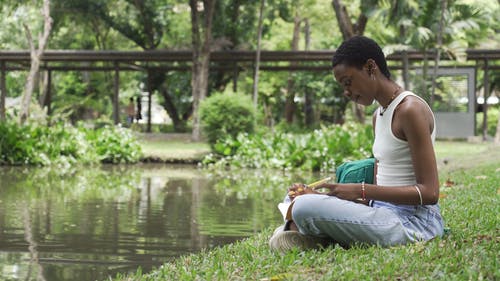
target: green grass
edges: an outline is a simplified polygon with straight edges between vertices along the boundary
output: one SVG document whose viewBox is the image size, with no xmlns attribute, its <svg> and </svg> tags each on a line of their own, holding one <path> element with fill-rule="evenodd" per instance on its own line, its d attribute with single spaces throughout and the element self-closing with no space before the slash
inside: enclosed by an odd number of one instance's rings
<svg viewBox="0 0 500 281">
<path fill-rule="evenodd" d="M 475 143 L 463 141 L 437 141 L 435 145 L 435 151 L 438 158 L 455 158 L 466 157 L 485 152 L 489 149 L 490 145 L 482 143 Z"/>
<path fill-rule="evenodd" d="M 435 147 L 435 151 L 438 159 L 446 159 L 450 162 L 453 162 L 453 160 L 460 160 L 474 158 L 481 155 L 486 153 L 490 150 L 498 150 L 498 147 L 496 147 L 491 144 L 479 143 L 452 141 L 437 141 Z"/>
<path fill-rule="evenodd" d="M 443 178 L 444 174 L 450 171 L 461 169 L 468 169 L 473 168 L 479 165 L 497 163 L 497 167 L 500 160 L 500 146 L 489 143 L 454 142 L 452 141 L 437 141 L 435 147 L 435 149 L 438 167 L 440 171 L 440 177 Z"/>
<path fill-rule="evenodd" d="M 449 163 L 441 168 L 454 183 L 451 187 L 442 187 L 440 203 L 446 224 L 450 231 L 445 237 L 423 243 L 387 248 L 376 247 L 344 249 L 334 245 L 324 250 L 293 251 L 283 255 L 272 252 L 267 245 L 273 226 L 254 236 L 239 242 L 199 253 L 187 255 L 165 264 L 157 270 L 144 275 L 139 272 L 131 275 L 117 277 L 115 280 L 306 280 L 500 280 L 500 274 L 500 173 L 500 149 L 489 145 L 464 143 L 440 142 L 436 148 L 438 159 L 451 159 Z"/>
<path fill-rule="evenodd" d="M 189 142 L 177 140 L 172 141 L 152 140 L 141 140 L 141 145 L 144 157 L 155 157 L 161 159 L 200 159 L 206 154 L 210 152 L 210 148 L 208 144 L 200 142 Z"/>
</svg>

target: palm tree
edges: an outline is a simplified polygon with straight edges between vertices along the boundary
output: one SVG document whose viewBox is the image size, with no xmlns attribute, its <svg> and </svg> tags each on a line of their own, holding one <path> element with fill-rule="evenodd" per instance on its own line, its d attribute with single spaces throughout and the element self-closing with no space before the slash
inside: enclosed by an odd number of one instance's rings
<svg viewBox="0 0 500 281">
<path fill-rule="evenodd" d="M 440 57 L 442 52 L 452 59 L 461 60 L 465 57 L 465 49 L 479 40 L 478 36 L 468 36 L 472 33 L 485 36 L 487 27 L 484 23 L 484 15 L 479 8 L 468 4 L 450 3 L 446 0 L 436 1 L 430 0 L 420 1 L 410 0 L 406 1 L 392 0 L 382 4 L 381 8 L 377 13 L 389 26 L 395 29 L 393 34 L 398 34 L 386 41 L 393 43 L 386 46 L 388 53 L 401 50 L 404 58 L 406 50 L 413 49 L 422 51 L 424 55 L 422 70 L 422 84 L 421 94 L 429 101 L 433 101 L 433 94 L 428 93 L 429 51 L 434 50 L 435 54 L 433 80 L 435 82 Z M 408 87 L 407 64 L 405 64 L 403 73 L 406 87 Z M 436 84 L 432 82 L 433 92 Z"/>
</svg>

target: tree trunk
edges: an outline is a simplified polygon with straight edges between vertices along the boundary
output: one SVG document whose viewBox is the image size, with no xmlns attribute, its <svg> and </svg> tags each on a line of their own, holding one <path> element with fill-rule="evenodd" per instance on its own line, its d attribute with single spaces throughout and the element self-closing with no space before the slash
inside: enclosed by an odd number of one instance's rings
<svg viewBox="0 0 500 281">
<path fill-rule="evenodd" d="M 203 43 L 201 39 L 200 14 L 198 11 L 198 1 L 194 0 L 190 0 L 192 27 L 192 40 L 193 52 L 192 73 L 191 86 L 192 84 L 193 106 L 193 120 L 192 139 L 195 141 L 200 141 L 201 137 L 201 128 L 199 112 L 199 105 L 203 99 L 207 96 L 210 56 L 210 49 L 212 38 L 211 32 L 215 0 L 209 0 L 203 1 L 204 5 L 203 10 L 204 8 L 203 35 Z"/>
<path fill-rule="evenodd" d="M 403 70 L 402 70 L 404 86 L 405 89 L 409 89 L 410 88 L 409 75 L 409 65 L 408 52 L 405 50 L 402 51 L 402 56 Z"/>
<path fill-rule="evenodd" d="M 489 69 L 488 61 L 486 59 L 484 62 L 484 69 L 483 86 L 484 90 L 483 91 L 483 96 L 484 100 L 483 105 L 483 116 L 482 133 L 482 137 L 483 141 L 487 141 L 488 131 L 488 105 L 487 101 L 490 95 L 489 84 L 489 77 L 488 73 Z"/>
<path fill-rule="evenodd" d="M 41 108 L 43 108 L 46 106 L 48 93 L 48 87 L 47 87 L 49 71 L 45 71 L 41 76 L 41 94 L 40 94 L 38 102 Z"/>
<path fill-rule="evenodd" d="M 6 68 L 5 61 L 1 61 L 0 64 L 0 122 L 1 122 L 5 121 L 6 117 L 6 95 L 7 97 L 6 88 Z"/>
<path fill-rule="evenodd" d="M 42 84 L 42 90 L 43 88 L 42 94 L 39 99 L 39 103 L 41 107 L 42 108 L 46 108 L 47 117 L 50 117 L 51 113 L 52 91 L 51 85 L 52 83 L 52 70 L 46 70 L 48 71 L 44 72 Z"/>
<path fill-rule="evenodd" d="M 261 44 L 263 20 L 263 16 L 265 4 L 265 0 L 261 0 L 261 2 L 259 14 L 258 29 L 257 42 L 257 46 L 255 62 L 254 76 L 253 87 L 253 98 L 254 108 L 257 108 L 258 96 L 259 71 L 260 63 L 261 48 Z"/>
<path fill-rule="evenodd" d="M 166 110 L 172 121 L 174 127 L 174 131 L 177 132 L 181 132 L 185 131 L 186 127 L 186 120 L 181 116 L 180 116 L 178 111 L 176 107 L 173 103 L 170 94 L 166 88 L 167 87 L 162 87 L 159 91 L 160 93 L 163 97 L 163 101 L 162 105 Z"/>
<path fill-rule="evenodd" d="M 267 126 L 270 127 L 271 131 L 271 132 L 274 136 L 274 118 L 272 109 L 272 105 L 270 105 L 265 99 L 263 102 L 264 115 L 264 119 Z"/>
<path fill-rule="evenodd" d="M 156 77 L 157 73 L 150 69 L 148 69 L 147 72 L 147 86 L 146 84 L 148 94 L 147 107 L 147 125 L 146 132 L 151 133 L 152 121 L 152 98 L 154 91 L 156 88 L 157 82 Z"/>
<path fill-rule="evenodd" d="M 119 92 L 120 78 L 119 71 L 118 62 L 115 62 L 114 65 L 113 89 L 113 95 L 112 99 L 113 109 L 113 116 L 114 124 L 116 125 L 120 123 L 120 119 L 119 98 Z"/>
<path fill-rule="evenodd" d="M 441 12 L 438 29 L 437 36 L 437 44 L 435 57 L 434 64 L 433 75 L 431 92 L 430 101 L 431 106 L 434 102 L 435 96 L 435 90 L 437 83 L 436 79 L 437 81 L 438 73 L 437 75 L 438 70 L 441 52 L 442 45 L 442 41 L 444 25 L 444 20 L 447 4 L 447 0 L 441 0 Z"/>
<path fill-rule="evenodd" d="M 332 6 L 335 12 L 339 28 L 342 34 L 344 41 L 354 36 L 359 35 L 363 35 L 368 19 L 363 13 L 360 13 L 356 23 L 353 24 L 350 20 L 350 17 L 347 10 L 340 0 L 332 0 Z M 356 103 L 354 105 L 354 111 L 356 119 L 361 123 L 365 122 L 364 106 Z"/>
<path fill-rule="evenodd" d="M 40 62 L 40 58 L 41 54 L 35 50 L 33 40 L 31 35 L 31 31 L 29 29 L 27 25 L 24 25 L 30 47 L 31 64 L 29 73 L 28 74 L 24 92 L 21 100 L 19 122 L 20 124 L 24 124 L 28 117 L 29 119 L 31 98 L 35 87 L 35 83 L 36 75 L 39 69 Z"/>
<path fill-rule="evenodd" d="M 402 76 L 404 89 L 409 89 L 410 87 L 409 74 L 409 62 L 408 53 L 406 49 L 405 49 L 401 51 L 402 61 L 401 59 L 402 65 Z M 404 38 L 406 38 L 406 29 L 404 25 L 400 23 L 399 28 L 399 37 L 401 41 L 402 42 L 399 43 L 404 44 Z M 393 24 L 397 24 L 394 21 Z"/>
<path fill-rule="evenodd" d="M 38 49 L 36 49 L 34 44 L 30 29 L 26 24 L 23 24 L 30 47 L 31 63 L 30 69 L 25 86 L 25 90 L 22 98 L 21 105 L 19 120 L 20 124 L 24 124 L 29 117 L 29 109 L 33 92 L 35 85 L 35 79 L 40 67 L 40 59 L 47 44 L 50 33 L 52 26 L 53 21 L 50 15 L 50 0 L 44 0 L 43 3 L 42 13 L 44 17 L 44 29 L 42 34 L 39 39 Z"/>
<path fill-rule="evenodd" d="M 341 2 L 340 0 L 333 0 L 332 3 L 333 8 L 335 12 L 339 28 L 342 34 L 344 40 L 346 40 L 354 36 L 355 35 L 351 21 L 350 21 L 348 13 L 345 7 Z"/>
<path fill-rule="evenodd" d="M 146 84 L 148 93 L 151 93 L 151 97 L 155 91 L 161 95 L 163 99 L 162 105 L 166 111 L 168 115 L 172 121 L 175 132 L 185 132 L 187 119 L 191 116 L 192 108 L 185 111 L 181 114 L 179 110 L 174 101 L 175 100 L 172 96 L 168 90 L 167 79 L 167 73 L 162 71 L 157 71 L 152 69 L 148 69 L 146 73 L 147 73 L 147 77 Z M 150 102 L 148 97 L 148 115 L 150 115 Z M 148 132 L 150 132 L 149 118 L 148 120 Z"/>
<path fill-rule="evenodd" d="M 425 48 L 424 46 L 423 52 L 423 56 L 422 73 L 422 81 L 423 85 L 422 90 L 422 96 L 423 96 L 425 100 L 429 102 L 429 106 L 433 109 L 433 105 L 434 104 L 430 103 L 430 98 L 428 92 L 428 84 L 427 79 L 428 75 L 429 63 L 428 55 L 426 46 Z"/>
<path fill-rule="evenodd" d="M 304 120 L 306 127 L 311 127 L 314 123 L 314 106 L 313 108 L 314 95 L 309 88 L 306 85 L 305 90 L 304 112 L 305 120 Z M 304 21 L 305 46 L 305 50 L 308 51 L 310 47 L 310 27 L 309 20 L 306 18 Z"/>
<path fill-rule="evenodd" d="M 494 143 L 498 145 L 500 145 L 500 111 L 498 115 L 498 120 L 497 124 L 495 137 L 494 139 Z"/>
<path fill-rule="evenodd" d="M 285 119 L 288 124 L 294 123 L 293 122 L 296 105 L 294 100 L 295 98 L 295 92 L 294 87 L 295 83 L 293 75 L 293 72 L 290 72 L 288 78 L 287 89 L 286 93 L 285 106 Z M 300 30 L 301 20 L 297 12 L 294 18 L 294 27 L 293 36 L 291 44 L 291 48 L 293 51 L 297 51 L 299 47 Z M 298 64 L 295 61 L 290 63 L 292 67 Z"/>
</svg>

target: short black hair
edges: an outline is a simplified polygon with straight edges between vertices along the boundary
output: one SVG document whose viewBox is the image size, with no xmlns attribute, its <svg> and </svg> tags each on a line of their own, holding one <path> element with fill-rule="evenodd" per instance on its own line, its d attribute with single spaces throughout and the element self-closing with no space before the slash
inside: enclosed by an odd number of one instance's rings
<svg viewBox="0 0 500 281">
<path fill-rule="evenodd" d="M 355 36 L 344 41 L 337 49 L 332 59 L 332 68 L 340 64 L 344 64 L 361 69 L 368 59 L 373 59 L 376 63 L 382 73 L 390 80 L 391 75 L 388 69 L 384 53 L 381 48 L 374 40 L 364 36 Z"/>
</svg>

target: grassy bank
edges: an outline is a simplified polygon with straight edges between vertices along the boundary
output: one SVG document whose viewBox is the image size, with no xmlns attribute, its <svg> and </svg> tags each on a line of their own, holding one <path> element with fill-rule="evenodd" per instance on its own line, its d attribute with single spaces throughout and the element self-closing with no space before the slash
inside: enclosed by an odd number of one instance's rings
<svg viewBox="0 0 500 281">
<path fill-rule="evenodd" d="M 208 144 L 204 142 L 192 142 L 190 138 L 191 136 L 187 134 L 143 134 L 138 137 L 139 138 L 143 153 L 142 161 L 145 162 L 149 161 L 156 162 L 183 163 L 192 163 L 199 162 L 204 156 L 210 152 L 210 148 Z"/>
<path fill-rule="evenodd" d="M 274 225 L 255 236 L 237 243 L 195 254 L 183 256 L 151 273 L 143 275 L 139 273 L 132 275 L 119 277 L 115 280 L 396 280 L 500 280 L 500 263 L 498 256 L 500 249 L 500 148 L 482 144 L 447 142 L 439 142 L 436 147 L 440 169 L 441 180 L 449 179 L 450 186 L 442 186 L 440 204 L 450 233 L 442 238 L 423 243 L 399 247 L 385 248 L 376 247 L 345 249 L 335 246 L 319 251 L 291 252 L 284 255 L 271 252 L 266 244 Z"/>
</svg>

